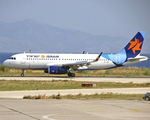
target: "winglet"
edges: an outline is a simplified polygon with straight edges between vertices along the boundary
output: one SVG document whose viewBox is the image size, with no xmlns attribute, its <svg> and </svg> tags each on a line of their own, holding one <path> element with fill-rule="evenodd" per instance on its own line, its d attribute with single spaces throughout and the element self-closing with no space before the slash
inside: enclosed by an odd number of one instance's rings
<svg viewBox="0 0 150 120">
<path fill-rule="evenodd" d="M 80 54 L 85 54 L 85 51 L 84 51 Z"/>
<path fill-rule="evenodd" d="M 100 57 L 102 54 L 102 52 L 101 52 L 98 57 L 97 57 L 95 61 L 98 61 Z"/>
</svg>

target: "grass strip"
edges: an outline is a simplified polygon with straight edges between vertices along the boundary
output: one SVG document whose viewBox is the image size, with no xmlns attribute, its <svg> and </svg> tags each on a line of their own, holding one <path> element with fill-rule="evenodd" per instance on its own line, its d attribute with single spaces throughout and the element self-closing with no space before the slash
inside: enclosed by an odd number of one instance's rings
<svg viewBox="0 0 150 120">
<path fill-rule="evenodd" d="M 25 90 L 47 90 L 64 89 L 92 89 L 90 88 L 96 89 L 101 88 L 99 89 L 108 88 L 133 88 L 146 87 L 150 87 L 150 83 L 140 83 L 142 84 L 136 83 L 131 83 L 133 82 L 128 83 L 112 82 L 91 82 L 81 81 L 65 80 L 58 80 L 46 81 L 42 81 L 36 80 L 38 81 L 32 80 L 0 80 L 0 91 L 8 91 Z M 82 84 L 96 84 L 96 86 L 94 87 L 82 87 Z"/>
<path fill-rule="evenodd" d="M 116 68 L 104 70 L 100 70 L 86 71 L 75 71 L 76 76 L 89 76 L 93 77 L 97 76 L 98 78 L 98 76 L 105 77 L 113 77 L 111 76 L 116 77 L 116 76 L 119 77 L 149 77 L 150 75 L 150 69 L 144 67 L 140 68 L 136 67 L 120 67 Z M 2 65 L 0 65 L 0 76 L 21 76 L 22 70 L 20 69 L 14 69 L 8 68 Z M 42 70 L 25 70 L 25 76 L 59 76 L 56 74 L 52 74 L 44 73 L 44 71 Z M 58 75 L 61 76 L 67 76 L 67 74 L 61 74 L 63 75 Z"/>
<path fill-rule="evenodd" d="M 70 94 L 68 95 L 60 96 L 60 99 L 94 99 L 109 100 L 143 100 L 143 95 L 145 94 L 120 94 L 114 93 L 116 94 L 112 93 L 105 93 L 97 94 L 97 93 L 89 95 L 82 95 L 81 93 L 77 95 L 70 95 Z M 57 95 L 48 96 L 44 95 L 38 95 L 32 96 L 28 95 L 30 96 L 24 96 L 23 99 L 56 99 L 57 97 Z"/>
</svg>

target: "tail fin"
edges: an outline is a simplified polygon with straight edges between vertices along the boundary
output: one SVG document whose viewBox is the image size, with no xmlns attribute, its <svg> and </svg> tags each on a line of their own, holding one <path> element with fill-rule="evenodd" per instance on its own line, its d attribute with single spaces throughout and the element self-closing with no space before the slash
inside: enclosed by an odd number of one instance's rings
<svg viewBox="0 0 150 120">
<path fill-rule="evenodd" d="M 126 48 L 124 48 L 126 52 L 127 58 L 133 58 L 140 54 L 142 47 L 145 35 L 145 32 L 143 31 L 141 31 L 137 33 L 132 39 L 125 47 Z"/>
<path fill-rule="evenodd" d="M 130 60 L 134 60 L 131 58 L 134 58 L 138 55 L 140 54 L 142 47 L 143 42 L 144 40 L 145 32 L 138 32 L 132 39 L 125 47 L 122 51 L 116 54 L 107 54 L 109 55 L 105 54 L 102 54 L 102 58 L 103 57 L 110 60 L 117 66 L 123 66 L 123 62 L 124 63 L 130 59 Z"/>
</svg>

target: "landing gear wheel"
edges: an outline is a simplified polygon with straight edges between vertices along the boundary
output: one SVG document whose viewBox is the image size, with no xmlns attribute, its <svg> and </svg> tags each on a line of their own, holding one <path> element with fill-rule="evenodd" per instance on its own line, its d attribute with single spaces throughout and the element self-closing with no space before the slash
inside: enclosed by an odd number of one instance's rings
<svg viewBox="0 0 150 120">
<path fill-rule="evenodd" d="M 71 77 L 71 73 L 69 71 L 68 76 L 69 77 Z"/>
<path fill-rule="evenodd" d="M 75 77 L 75 73 L 70 73 L 69 71 L 68 76 L 69 77 Z"/>
<path fill-rule="evenodd" d="M 147 96 L 145 100 L 148 101 L 150 100 Z"/>
<path fill-rule="evenodd" d="M 72 77 L 75 77 L 75 73 L 72 73 Z"/>
<path fill-rule="evenodd" d="M 21 77 L 24 77 L 24 74 L 22 72 Z"/>
<path fill-rule="evenodd" d="M 24 77 L 24 69 L 22 69 L 21 77 Z"/>
</svg>

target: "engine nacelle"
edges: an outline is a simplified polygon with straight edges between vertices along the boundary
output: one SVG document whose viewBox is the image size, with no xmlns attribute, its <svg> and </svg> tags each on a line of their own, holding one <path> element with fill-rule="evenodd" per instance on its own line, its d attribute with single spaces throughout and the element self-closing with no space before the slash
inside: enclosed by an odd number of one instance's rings
<svg viewBox="0 0 150 120">
<path fill-rule="evenodd" d="M 48 69 L 48 73 L 51 74 L 66 74 L 67 73 L 67 69 L 62 68 L 64 67 L 53 66 L 49 66 Z"/>
</svg>

